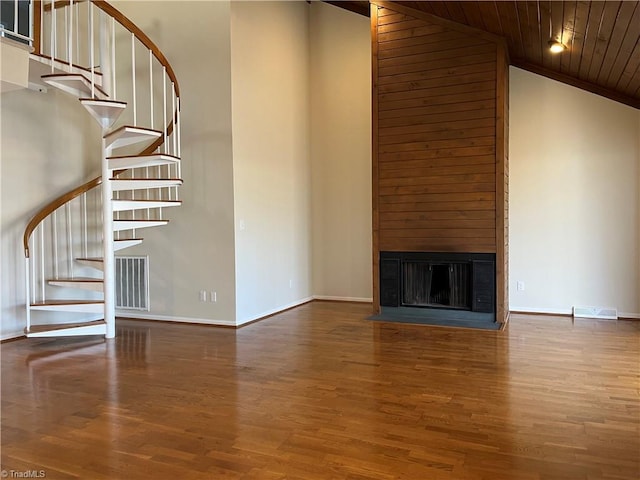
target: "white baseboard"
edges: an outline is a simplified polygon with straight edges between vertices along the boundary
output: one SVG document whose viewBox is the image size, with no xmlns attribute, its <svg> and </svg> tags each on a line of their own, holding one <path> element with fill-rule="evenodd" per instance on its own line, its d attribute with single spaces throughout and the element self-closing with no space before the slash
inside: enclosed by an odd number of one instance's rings
<svg viewBox="0 0 640 480">
<path fill-rule="evenodd" d="M 373 299 L 372 298 L 356 297 L 350 297 L 332 296 L 318 295 L 314 295 L 313 298 L 315 300 L 338 301 L 349 302 L 372 303 Z"/>
<path fill-rule="evenodd" d="M 217 326 L 226 326 L 237 327 L 283 311 L 303 304 L 313 300 L 313 297 L 308 297 L 261 313 L 239 321 L 228 320 L 210 319 L 176 316 L 161 315 L 124 310 L 116 310 L 116 317 L 135 319 L 167 321 L 172 322 L 202 324 Z"/>
<path fill-rule="evenodd" d="M 0 341 L 10 340 L 13 339 L 23 337 L 27 338 L 26 337 L 23 331 L 19 331 L 15 332 L 5 333 L 0 336 Z"/>
<path fill-rule="evenodd" d="M 555 309 L 535 307 L 527 307 L 511 306 L 510 304 L 509 309 L 511 313 L 529 313 L 536 314 L 559 315 L 572 315 L 574 311 L 570 308 L 566 309 Z"/>
<path fill-rule="evenodd" d="M 130 319 L 153 320 L 186 323 L 203 324 L 217 326 L 236 326 L 235 322 L 231 320 L 227 320 L 207 319 L 191 317 L 173 316 L 144 313 L 129 311 L 116 310 L 116 316 L 125 319 Z"/>
<path fill-rule="evenodd" d="M 573 316 L 573 309 L 552 309 L 536 307 L 537 308 L 529 307 L 524 307 L 510 306 L 510 312 L 515 314 L 520 313 L 542 314 L 551 315 L 566 315 Z M 640 319 L 640 314 L 638 313 L 618 312 L 618 318 Z"/>
<path fill-rule="evenodd" d="M 307 297 L 296 301 L 261 313 L 257 315 L 254 315 L 246 319 L 238 320 L 235 326 L 241 326 L 246 324 L 278 313 L 301 305 L 312 301 L 315 297 Z"/>
</svg>

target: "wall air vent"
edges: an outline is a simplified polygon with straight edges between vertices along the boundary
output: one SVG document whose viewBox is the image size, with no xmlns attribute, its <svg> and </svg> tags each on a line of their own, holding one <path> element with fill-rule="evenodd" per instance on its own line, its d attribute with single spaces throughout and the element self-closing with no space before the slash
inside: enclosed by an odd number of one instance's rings
<svg viewBox="0 0 640 480">
<path fill-rule="evenodd" d="M 149 310 L 148 268 L 148 256 L 143 256 L 135 257 L 117 256 L 115 259 L 116 309 L 143 310 Z"/>
<path fill-rule="evenodd" d="M 579 306 L 573 306 L 573 318 L 586 318 L 607 319 L 611 319 L 616 320 L 618 317 L 616 308 L 608 307 L 601 307 Z"/>
</svg>

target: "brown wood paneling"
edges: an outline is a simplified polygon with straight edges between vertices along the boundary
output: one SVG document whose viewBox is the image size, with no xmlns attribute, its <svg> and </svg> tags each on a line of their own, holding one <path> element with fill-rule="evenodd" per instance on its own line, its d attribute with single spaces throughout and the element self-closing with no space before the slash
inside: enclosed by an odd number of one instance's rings
<svg viewBox="0 0 640 480">
<path fill-rule="evenodd" d="M 372 67 L 372 120 L 372 284 L 372 293 L 373 309 L 375 313 L 380 313 L 379 274 L 379 255 L 380 249 L 378 232 L 379 228 L 378 185 L 379 178 L 378 171 L 378 139 L 379 135 L 378 120 L 378 104 L 379 100 L 378 83 L 378 37 L 379 13 L 381 9 L 373 2 L 370 7 L 371 43 Z M 386 15 L 387 19 L 391 18 L 392 16 Z M 397 18 L 400 15 L 392 15 Z"/>
<path fill-rule="evenodd" d="M 495 174 L 496 216 L 495 236 L 496 242 L 496 317 L 499 322 L 506 322 L 509 310 L 508 303 L 508 256 L 507 252 L 508 238 L 508 225 L 507 210 L 508 194 L 506 189 L 508 164 L 508 86 L 509 64 L 506 51 L 502 45 L 498 45 L 497 58 L 498 67 L 497 72 L 498 77 L 496 85 L 496 170 Z"/>
<path fill-rule="evenodd" d="M 374 231 L 374 287 L 377 293 L 379 251 L 411 251 L 497 253 L 498 282 L 504 282 L 505 258 L 504 180 L 505 153 L 504 132 L 505 111 L 498 112 L 506 103 L 505 76 L 508 63 L 502 40 L 477 34 L 467 27 L 460 29 L 455 25 L 420 12 L 412 12 L 404 7 L 394 11 L 393 4 L 383 3 L 374 11 L 385 14 L 372 20 L 374 95 L 374 157 L 373 161 Z M 463 12 L 456 5 L 450 14 L 460 16 Z M 396 18 L 395 22 L 379 23 L 383 19 Z M 498 294 L 504 296 L 504 287 L 498 287 Z M 505 298 L 497 302 L 504 310 Z M 432 8 L 448 9 L 444 4 Z M 505 320 L 501 309 L 498 319 Z M 476 19 L 482 10 L 478 6 Z M 385 33 L 376 32 L 380 26 Z"/>
</svg>

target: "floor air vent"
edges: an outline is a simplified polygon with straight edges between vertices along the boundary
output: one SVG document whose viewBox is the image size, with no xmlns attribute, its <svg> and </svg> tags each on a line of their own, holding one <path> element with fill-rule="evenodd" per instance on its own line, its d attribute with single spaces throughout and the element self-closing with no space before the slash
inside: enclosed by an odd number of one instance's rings
<svg viewBox="0 0 640 480">
<path fill-rule="evenodd" d="M 148 256 L 117 256 L 115 259 L 116 295 L 116 308 L 120 309 L 139 310 L 149 310 L 148 268 Z"/>
<path fill-rule="evenodd" d="M 601 307 L 597 307 L 573 306 L 573 317 L 584 318 L 611 319 L 618 319 L 616 308 Z"/>
</svg>

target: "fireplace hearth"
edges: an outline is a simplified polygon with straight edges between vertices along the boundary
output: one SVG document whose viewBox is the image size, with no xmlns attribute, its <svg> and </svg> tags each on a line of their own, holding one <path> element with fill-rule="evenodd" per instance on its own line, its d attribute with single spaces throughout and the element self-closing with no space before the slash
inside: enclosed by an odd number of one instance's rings
<svg viewBox="0 0 640 480">
<path fill-rule="evenodd" d="M 418 309 L 424 309 L 425 315 L 432 309 L 464 311 L 495 314 L 495 255 L 480 253 L 405 252 L 380 252 L 380 303 L 382 307 L 411 308 L 414 312 Z"/>
</svg>

